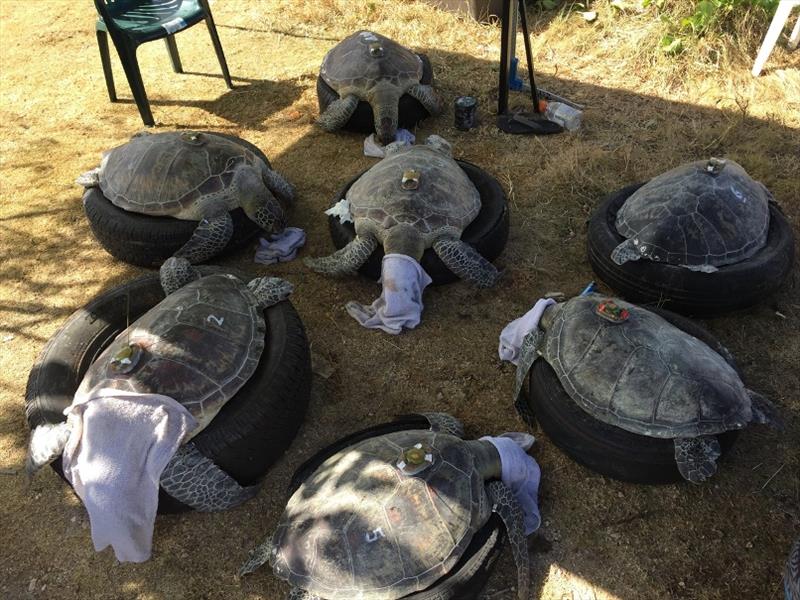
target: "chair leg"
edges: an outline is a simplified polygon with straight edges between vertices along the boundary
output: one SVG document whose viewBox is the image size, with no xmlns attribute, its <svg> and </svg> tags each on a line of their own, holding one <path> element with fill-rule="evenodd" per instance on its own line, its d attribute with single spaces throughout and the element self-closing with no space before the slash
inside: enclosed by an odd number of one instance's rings
<svg viewBox="0 0 800 600">
<path fill-rule="evenodd" d="M 154 126 L 154 120 L 150 108 L 148 99 L 144 88 L 136 55 L 136 46 L 121 45 L 117 49 L 136 104 L 142 119 L 145 126 Z"/>
<path fill-rule="evenodd" d="M 97 40 L 101 58 L 101 61 L 110 102 L 116 102 L 117 100 L 114 83 L 107 36 L 107 32 L 100 30 L 96 31 Z"/>
<path fill-rule="evenodd" d="M 757 56 L 751 72 L 753 76 L 758 76 L 769 57 L 789 17 L 793 4 L 792 2 L 779 2 L 777 9 Z"/>
<path fill-rule="evenodd" d="M 228 89 L 234 89 L 221 43 L 212 17 L 210 11 L 207 11 L 206 22 L 222 72 Z"/>
<path fill-rule="evenodd" d="M 169 35 L 165 38 L 165 41 L 170 57 L 173 69 L 175 73 L 183 73 L 182 66 L 177 46 L 174 35 Z"/>
<path fill-rule="evenodd" d="M 788 48 L 795 51 L 800 43 L 800 15 L 798 18 L 791 35 L 789 39 Z"/>
</svg>

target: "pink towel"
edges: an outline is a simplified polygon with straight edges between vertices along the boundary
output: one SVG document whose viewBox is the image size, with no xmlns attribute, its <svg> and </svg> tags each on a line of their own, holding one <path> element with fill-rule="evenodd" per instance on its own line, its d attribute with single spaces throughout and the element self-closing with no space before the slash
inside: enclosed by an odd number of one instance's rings
<svg viewBox="0 0 800 600">
<path fill-rule="evenodd" d="M 304 245 L 306 240 L 305 232 L 302 229 L 294 227 L 286 227 L 282 232 L 269 235 L 267 238 L 259 238 L 259 246 L 255 254 L 254 261 L 261 264 L 271 264 L 290 261 L 296 257 L 298 249 Z"/>
<path fill-rule="evenodd" d="M 381 296 L 369 306 L 352 301 L 347 303 L 346 311 L 363 326 L 367 328 L 376 328 L 395 335 L 402 332 L 403 328 L 414 328 L 419 324 L 423 308 L 422 297 L 424 289 L 433 281 L 417 261 L 409 256 L 401 254 L 388 254 L 383 257 L 381 278 L 382 290 Z"/>
<path fill-rule="evenodd" d="M 198 425 L 189 411 L 172 398 L 156 394 L 142 394 L 107 388 L 82 396 L 77 394 L 71 406 L 64 411 L 72 430 L 63 454 L 63 471 L 88 511 L 95 550 L 100 551 L 111 545 L 119 561 L 142 562 L 150 558 L 154 523 L 158 502 L 159 483 L 162 472 L 188 433 Z"/>
</svg>

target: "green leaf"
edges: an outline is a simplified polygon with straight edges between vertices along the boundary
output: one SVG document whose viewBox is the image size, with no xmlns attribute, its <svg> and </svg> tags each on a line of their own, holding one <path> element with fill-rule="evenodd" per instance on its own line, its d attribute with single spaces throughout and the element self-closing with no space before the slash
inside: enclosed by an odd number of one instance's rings
<svg viewBox="0 0 800 600">
<path fill-rule="evenodd" d="M 681 38 L 677 38 L 669 34 L 667 34 L 661 38 L 660 43 L 661 51 L 666 54 L 672 56 L 680 54 L 683 50 L 683 43 Z"/>
</svg>

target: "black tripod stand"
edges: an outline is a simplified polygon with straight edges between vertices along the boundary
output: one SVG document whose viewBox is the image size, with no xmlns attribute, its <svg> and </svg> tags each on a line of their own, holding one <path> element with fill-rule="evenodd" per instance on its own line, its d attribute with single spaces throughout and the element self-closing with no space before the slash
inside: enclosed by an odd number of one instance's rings
<svg viewBox="0 0 800 600">
<path fill-rule="evenodd" d="M 540 111 L 539 102 L 539 94 L 535 83 L 531 48 L 524 0 L 504 0 L 501 18 L 501 62 L 500 67 L 497 124 L 502 131 L 514 134 L 549 134 L 563 132 L 563 127 L 544 118 Z M 515 51 L 515 41 L 518 18 L 523 32 L 533 108 L 533 112 L 518 112 L 510 113 L 508 107 L 510 77 Z"/>
</svg>

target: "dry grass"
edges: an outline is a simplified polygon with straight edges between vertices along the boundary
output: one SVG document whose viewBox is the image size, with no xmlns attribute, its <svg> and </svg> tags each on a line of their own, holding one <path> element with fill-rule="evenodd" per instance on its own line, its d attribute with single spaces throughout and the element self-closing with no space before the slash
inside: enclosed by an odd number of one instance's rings
<svg viewBox="0 0 800 600">
<path fill-rule="evenodd" d="M 324 52 L 337 40 L 359 28 L 373 28 L 431 56 L 439 88 L 448 99 L 465 92 L 479 97 L 483 126 L 466 134 L 452 128 L 452 112 L 421 124 L 418 136 L 439 133 L 454 143 L 457 154 L 493 172 L 508 192 L 512 208 L 511 241 L 498 263 L 508 274 L 496 290 L 476 291 L 461 283 L 426 291 L 424 321 L 418 329 L 395 339 L 359 328 L 343 311 L 344 301 L 373 299 L 378 288 L 358 278 L 332 282 L 307 271 L 298 261 L 270 269 L 298 285 L 293 301 L 305 321 L 313 348 L 337 368 L 331 380 L 318 383 L 307 421 L 288 454 L 270 473 L 260 497 L 231 513 L 160 518 L 156 526 L 154 559 L 142 565 L 117 565 L 110 553 L 93 553 L 83 509 L 53 473 L 44 473 L 28 487 L 21 473 L 26 433 L 22 404 L 25 380 L 38 352 L 67 316 L 99 292 L 140 272 L 113 260 L 91 239 L 73 178 L 97 163 L 101 151 L 121 143 L 142 127 L 117 61 L 113 60 L 121 103 L 108 104 L 92 28 L 93 16 L 90 2 L 1 0 L 0 5 L 0 475 L 0 596 L 12 598 L 280 598 L 286 589 L 265 571 L 241 583 L 233 577 L 246 552 L 273 528 L 285 499 L 281 493 L 293 469 L 316 449 L 347 431 L 411 410 L 446 409 L 465 419 L 470 435 L 523 428 L 510 405 L 513 370 L 497 362 L 495 346 L 500 328 L 548 290 L 578 293 L 592 276 L 585 259 L 585 221 L 603 194 L 683 162 L 715 155 L 733 158 L 773 191 L 797 231 L 800 218 L 800 55 L 777 48 L 763 77 L 752 80 L 748 71 L 760 30 L 702 40 L 675 59 L 653 50 L 665 29 L 654 10 L 618 15 L 604 1 L 591 4 L 600 17 L 591 25 L 573 13 L 533 13 L 535 59 L 541 85 L 587 105 L 584 127 L 575 134 L 546 138 L 508 137 L 493 127 L 499 49 L 498 30 L 413 2 L 314 2 L 217 0 L 213 8 L 237 88 L 226 92 L 205 31 L 199 25 L 177 37 L 187 75 L 173 74 L 161 43 L 142 46 L 139 59 L 159 130 L 187 127 L 233 132 L 260 146 L 300 193 L 291 222 L 308 230 L 310 256 L 331 251 L 322 211 L 343 181 L 372 162 L 360 155 L 362 137 L 316 130 L 314 81 Z M 535 598 L 705 599 L 778 597 L 781 562 L 800 529 L 800 398 L 800 280 L 797 267 L 779 295 L 749 312 L 707 322 L 709 327 L 735 352 L 749 385 L 773 398 L 787 415 L 788 429 L 783 436 L 756 427 L 746 431 L 714 480 L 706 486 L 635 487 L 604 479 L 572 463 L 540 433 L 535 452 L 544 472 L 541 501 L 545 524 L 533 541 Z M 512 599 L 513 568 L 505 554 L 487 590 L 493 600 Z M 260 273 L 249 251 L 220 261 Z"/>
</svg>

